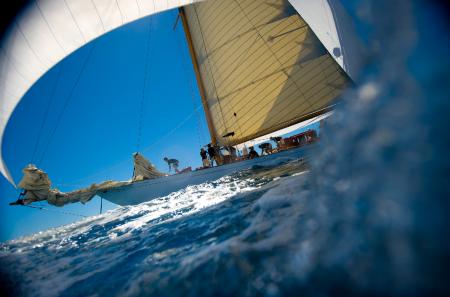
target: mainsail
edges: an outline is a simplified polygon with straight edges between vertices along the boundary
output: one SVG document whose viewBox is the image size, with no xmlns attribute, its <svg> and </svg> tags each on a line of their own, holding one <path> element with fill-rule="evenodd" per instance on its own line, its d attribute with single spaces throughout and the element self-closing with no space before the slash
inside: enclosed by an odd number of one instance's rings
<svg viewBox="0 0 450 297">
<path fill-rule="evenodd" d="M 214 132 L 213 138 L 221 145 L 235 145 L 281 129 L 329 111 L 330 107 L 351 80 L 318 39 L 310 27 L 287 0 L 264 1 L 242 0 L 211 0 L 187 6 L 183 10 L 192 42 L 194 58 L 198 66 L 204 90 L 204 100 L 205 110 L 210 119 L 210 131 Z"/>
</svg>

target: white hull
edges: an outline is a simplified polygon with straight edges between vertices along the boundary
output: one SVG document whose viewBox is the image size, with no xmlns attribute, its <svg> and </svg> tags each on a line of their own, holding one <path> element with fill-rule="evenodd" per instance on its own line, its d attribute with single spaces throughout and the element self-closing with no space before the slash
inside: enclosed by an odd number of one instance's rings
<svg viewBox="0 0 450 297">
<path fill-rule="evenodd" d="M 257 166 L 274 166 L 286 162 L 298 159 L 304 157 L 311 147 L 311 146 L 297 148 L 284 151 L 278 153 L 257 158 L 211 168 L 207 169 L 178 174 L 151 180 L 147 180 L 135 183 L 118 188 L 114 188 L 104 192 L 98 193 L 99 196 L 111 202 L 122 206 L 139 204 L 160 197 L 162 197 L 191 185 L 195 185 L 210 181 L 216 180 L 223 176 L 228 175 Z"/>
</svg>

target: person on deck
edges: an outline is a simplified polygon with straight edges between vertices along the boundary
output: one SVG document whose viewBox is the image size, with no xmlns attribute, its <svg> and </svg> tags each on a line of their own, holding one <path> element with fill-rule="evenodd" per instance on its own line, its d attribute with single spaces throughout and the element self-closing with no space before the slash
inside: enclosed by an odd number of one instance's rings
<svg viewBox="0 0 450 297">
<path fill-rule="evenodd" d="M 244 147 L 242 149 L 242 155 L 244 159 L 247 159 L 248 157 L 248 151 L 246 146 L 244 144 Z"/>
<path fill-rule="evenodd" d="M 172 168 L 173 168 L 176 173 L 179 173 L 178 167 L 179 165 L 179 161 L 176 159 L 169 159 L 166 157 L 164 157 L 164 161 L 166 161 L 168 163 L 169 167 L 169 172 L 170 172 Z"/>
<path fill-rule="evenodd" d="M 200 153 L 201 159 L 202 157 L 203 168 L 207 168 L 210 167 L 210 163 L 208 159 L 207 152 L 202 148 L 201 147 Z"/>
<path fill-rule="evenodd" d="M 255 150 L 253 146 L 252 146 L 248 149 L 250 149 L 249 154 L 249 158 L 251 159 L 259 157 L 259 155 Z"/>
<path fill-rule="evenodd" d="M 262 151 L 262 155 L 266 154 L 267 155 L 272 154 L 273 150 L 272 144 L 270 143 L 263 143 L 258 146 Z"/>
<path fill-rule="evenodd" d="M 211 165 L 212 166 L 214 166 L 214 162 L 216 159 L 216 152 L 215 148 L 210 145 L 212 144 L 208 144 L 207 147 L 207 153 L 208 153 Z M 218 165 L 216 160 L 216 166 Z"/>
<path fill-rule="evenodd" d="M 231 146 L 230 147 L 229 145 L 228 150 L 230 153 L 234 161 L 238 156 L 237 155 L 237 151 L 235 147 Z"/>
<path fill-rule="evenodd" d="M 282 137 L 270 137 L 270 140 L 275 142 L 276 144 L 276 148 L 277 152 L 281 151 L 284 145 L 284 142 Z"/>
</svg>

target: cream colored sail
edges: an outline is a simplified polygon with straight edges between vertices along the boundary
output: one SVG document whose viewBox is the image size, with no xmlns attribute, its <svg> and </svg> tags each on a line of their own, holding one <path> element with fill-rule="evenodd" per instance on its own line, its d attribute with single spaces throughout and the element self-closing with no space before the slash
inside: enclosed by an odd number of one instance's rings
<svg viewBox="0 0 450 297">
<path fill-rule="evenodd" d="M 338 63 L 333 59 L 308 25 L 288 1 L 282 0 L 263 1 L 243 0 L 212 0 L 185 7 L 185 13 L 205 91 L 207 106 L 211 116 L 217 142 L 222 145 L 232 145 L 244 142 L 305 120 L 327 111 L 349 82 L 349 78 Z"/>
</svg>

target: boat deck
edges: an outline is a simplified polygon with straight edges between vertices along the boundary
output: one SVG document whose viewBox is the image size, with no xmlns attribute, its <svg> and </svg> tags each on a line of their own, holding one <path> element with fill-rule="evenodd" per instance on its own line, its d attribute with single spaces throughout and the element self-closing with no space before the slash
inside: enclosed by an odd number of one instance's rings
<svg viewBox="0 0 450 297">
<path fill-rule="evenodd" d="M 139 181 L 125 186 L 108 190 L 97 194 L 101 197 L 111 202 L 122 206 L 139 204 L 160 197 L 162 197 L 191 185 L 195 185 L 215 180 L 227 175 L 231 174 L 257 166 L 273 166 L 305 157 L 313 146 L 313 145 L 294 148 L 276 153 L 242 161 L 195 171 L 186 172 L 150 180 Z"/>
</svg>

